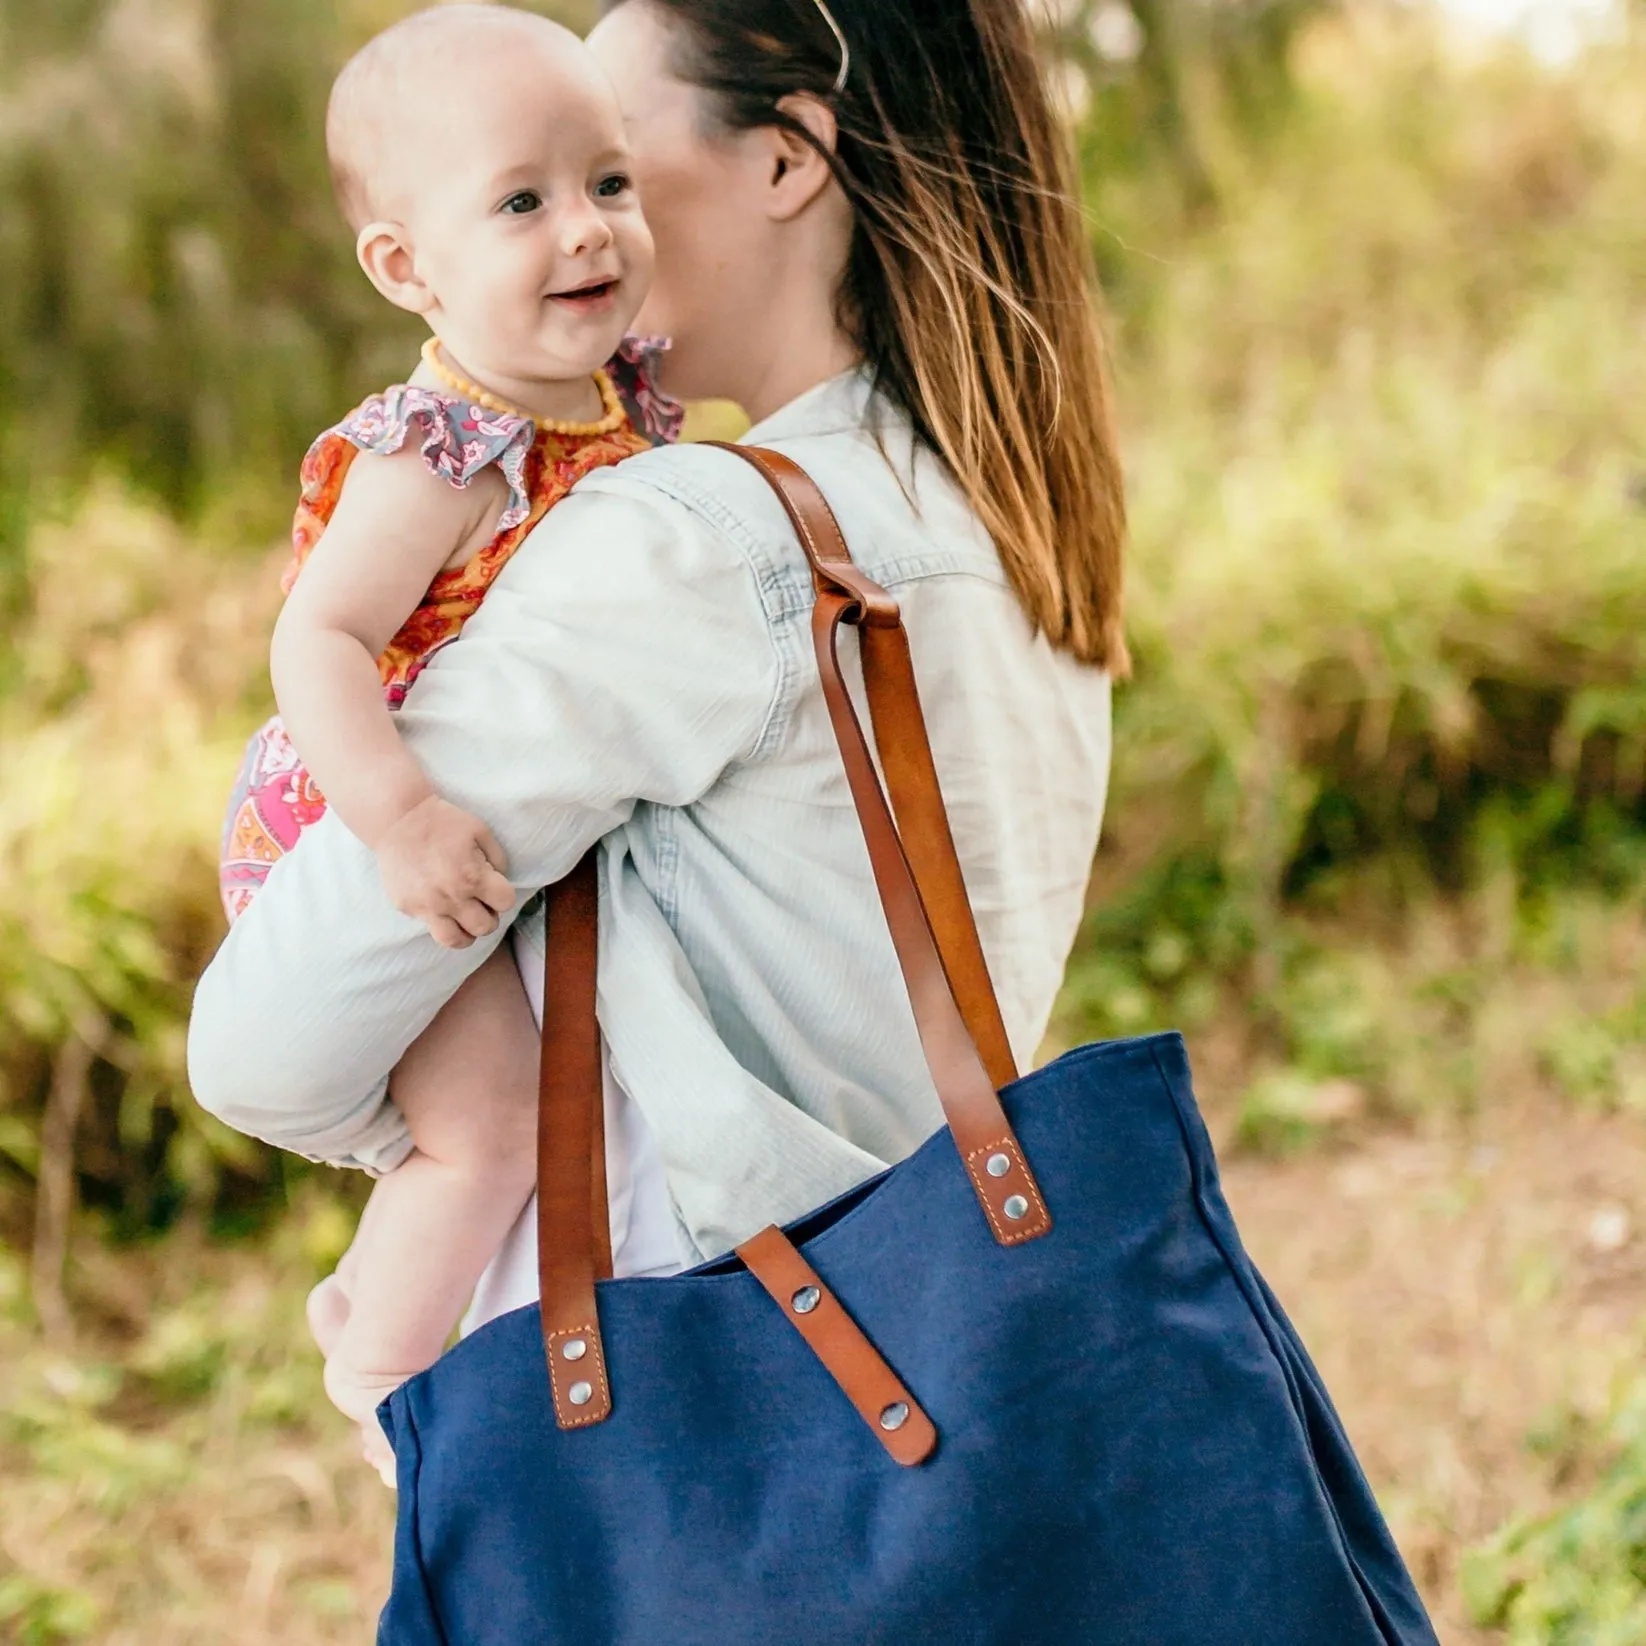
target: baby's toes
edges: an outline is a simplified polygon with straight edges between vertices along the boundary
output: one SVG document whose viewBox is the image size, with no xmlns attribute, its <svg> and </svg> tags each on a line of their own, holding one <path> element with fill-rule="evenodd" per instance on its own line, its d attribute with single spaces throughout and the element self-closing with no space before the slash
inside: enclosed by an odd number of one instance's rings
<svg viewBox="0 0 1646 1646">
<path fill-rule="evenodd" d="M 395 1456 L 380 1425 L 374 1419 L 361 1430 L 362 1454 L 366 1462 L 375 1469 L 386 1486 L 393 1488 L 397 1485 L 397 1476 Z"/>
</svg>

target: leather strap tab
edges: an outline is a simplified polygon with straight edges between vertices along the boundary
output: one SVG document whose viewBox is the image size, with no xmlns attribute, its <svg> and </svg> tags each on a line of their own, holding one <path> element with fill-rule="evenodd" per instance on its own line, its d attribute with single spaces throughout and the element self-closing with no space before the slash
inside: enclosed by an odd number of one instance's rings
<svg viewBox="0 0 1646 1646">
<path fill-rule="evenodd" d="M 892 1458 L 905 1467 L 917 1465 L 930 1456 L 937 1444 L 937 1431 L 921 1407 L 798 1250 L 777 1227 L 769 1227 L 737 1248 L 737 1254 L 776 1302 Z"/>
<path fill-rule="evenodd" d="M 606 1200 L 600 1039 L 596 1011 L 598 906 L 597 847 L 547 893 L 545 983 L 540 1066 L 538 1144 L 538 1245 L 542 1330 L 557 1422 L 562 1429 L 588 1426 L 609 1417 L 612 1404 L 595 1298 L 596 1268 L 611 1272 Z"/>
</svg>

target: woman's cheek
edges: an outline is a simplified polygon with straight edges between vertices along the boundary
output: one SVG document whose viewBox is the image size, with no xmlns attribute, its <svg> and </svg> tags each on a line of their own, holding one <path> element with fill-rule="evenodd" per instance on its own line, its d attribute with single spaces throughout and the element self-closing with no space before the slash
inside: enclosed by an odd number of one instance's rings
<svg viewBox="0 0 1646 1646">
<path fill-rule="evenodd" d="M 647 211 L 653 246 L 650 290 L 641 311 L 643 330 L 673 336 L 677 325 L 675 316 L 679 308 L 677 294 L 682 283 L 690 284 L 694 249 L 689 239 L 675 234 L 675 214 L 666 207 L 660 211 Z M 655 191 L 652 198 L 664 198 Z"/>
<path fill-rule="evenodd" d="M 678 345 L 681 329 L 668 296 L 666 281 L 661 272 L 653 282 L 634 322 L 634 329 L 644 335 L 668 337 Z"/>
</svg>

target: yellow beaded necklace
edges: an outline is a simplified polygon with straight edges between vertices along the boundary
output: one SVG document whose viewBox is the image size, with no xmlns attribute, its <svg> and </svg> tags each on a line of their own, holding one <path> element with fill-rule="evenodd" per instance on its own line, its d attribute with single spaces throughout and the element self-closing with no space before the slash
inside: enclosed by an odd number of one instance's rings
<svg viewBox="0 0 1646 1646">
<path fill-rule="evenodd" d="M 431 371 L 450 390 L 475 404 L 492 411 L 531 420 L 539 432 L 571 436 L 596 436 L 611 433 L 624 426 L 628 416 L 608 375 L 603 369 L 594 371 L 593 378 L 605 410 L 602 418 L 595 422 L 579 422 L 541 418 L 498 397 L 452 370 L 441 357 L 439 338 L 430 337 L 422 347 L 421 358 Z"/>
</svg>

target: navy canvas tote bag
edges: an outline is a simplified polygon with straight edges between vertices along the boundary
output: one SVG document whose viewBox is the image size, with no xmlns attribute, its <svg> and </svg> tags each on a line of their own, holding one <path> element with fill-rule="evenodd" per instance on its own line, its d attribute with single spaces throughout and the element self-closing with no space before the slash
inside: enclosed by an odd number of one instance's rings
<svg viewBox="0 0 1646 1646">
<path fill-rule="evenodd" d="M 778 453 L 739 450 L 777 487 L 812 564 L 818 595 L 813 627 L 823 683 L 924 1050 L 949 1123 L 908 1160 L 785 1230 L 768 1229 L 730 1255 L 676 1278 L 610 1280 L 595 999 L 596 885 L 592 857 L 551 893 L 540 1115 L 539 1220 L 542 1303 L 490 1322 L 381 1408 L 397 1456 L 399 1505 L 392 1587 L 378 1646 L 1381 1646 L 1436 1646 L 1436 1638 L 1319 1378 L 1281 1309 L 1244 1252 L 1224 1199 L 1177 1035 L 1092 1045 L 1017 1079 L 971 916 L 936 781 L 896 602 L 855 568 L 820 493 Z M 835 654 L 841 622 L 857 624 L 883 787 Z"/>
</svg>

